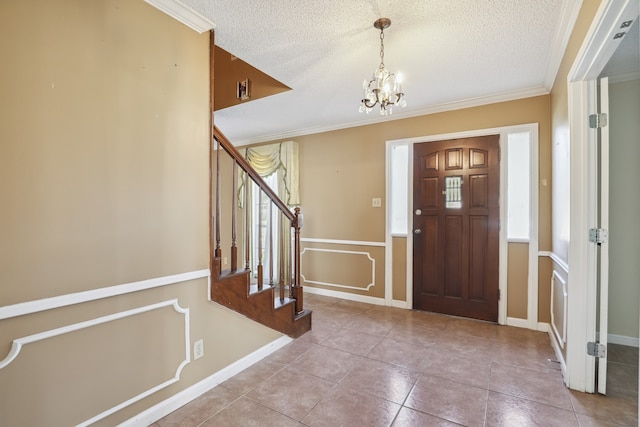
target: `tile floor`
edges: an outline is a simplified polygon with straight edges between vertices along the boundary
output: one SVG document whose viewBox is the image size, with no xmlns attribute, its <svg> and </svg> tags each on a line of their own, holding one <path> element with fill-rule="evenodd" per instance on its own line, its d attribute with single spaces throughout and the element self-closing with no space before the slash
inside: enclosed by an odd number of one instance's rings
<svg viewBox="0 0 640 427">
<path fill-rule="evenodd" d="M 565 386 L 547 334 L 538 332 L 434 314 L 383 307 L 307 294 L 306 306 L 313 310 L 313 330 L 195 400 L 153 424 L 154 427 L 183 426 L 545 426 L 638 426 L 637 405 L 638 353 L 620 348 L 611 349 L 610 361 L 619 365 L 609 369 L 612 379 L 621 378 L 606 397 L 569 391 Z M 626 366 L 635 360 L 635 370 Z"/>
</svg>

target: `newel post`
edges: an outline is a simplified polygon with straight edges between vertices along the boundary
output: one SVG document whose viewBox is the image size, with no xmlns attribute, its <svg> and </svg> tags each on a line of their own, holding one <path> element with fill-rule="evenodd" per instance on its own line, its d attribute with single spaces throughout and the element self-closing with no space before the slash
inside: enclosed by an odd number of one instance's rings
<svg viewBox="0 0 640 427">
<path fill-rule="evenodd" d="M 295 208 L 295 219 L 293 224 L 294 230 L 294 270 L 292 292 L 292 296 L 295 300 L 295 309 L 297 315 L 303 311 L 303 290 L 301 284 L 300 255 L 300 231 L 303 221 L 303 217 L 300 211 L 300 208 Z"/>
</svg>

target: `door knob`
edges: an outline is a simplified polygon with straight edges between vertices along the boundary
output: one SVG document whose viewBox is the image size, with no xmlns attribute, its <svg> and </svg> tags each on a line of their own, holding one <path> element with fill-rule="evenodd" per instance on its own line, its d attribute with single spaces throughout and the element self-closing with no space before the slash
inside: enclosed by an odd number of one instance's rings
<svg viewBox="0 0 640 427">
<path fill-rule="evenodd" d="M 422 230 L 418 228 L 414 230 L 414 234 L 418 235 L 421 234 Z"/>
<path fill-rule="evenodd" d="M 421 215 L 422 213 L 421 209 L 416 209 L 415 211 L 415 215 Z"/>
</svg>

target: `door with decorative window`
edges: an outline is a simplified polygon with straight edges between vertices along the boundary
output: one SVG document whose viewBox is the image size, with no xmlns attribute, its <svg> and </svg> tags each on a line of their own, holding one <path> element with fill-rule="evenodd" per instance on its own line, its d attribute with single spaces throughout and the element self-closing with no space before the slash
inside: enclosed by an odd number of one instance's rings
<svg viewBox="0 0 640 427">
<path fill-rule="evenodd" d="M 499 207 L 500 163 L 499 135 L 441 141 L 414 144 L 413 229 L 413 308 L 424 310 L 496 322 L 498 318 L 499 266 Z"/>
</svg>

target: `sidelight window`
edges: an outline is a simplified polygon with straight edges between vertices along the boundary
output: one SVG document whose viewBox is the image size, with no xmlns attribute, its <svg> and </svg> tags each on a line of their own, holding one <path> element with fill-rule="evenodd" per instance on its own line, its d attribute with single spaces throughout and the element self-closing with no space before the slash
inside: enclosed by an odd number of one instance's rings
<svg viewBox="0 0 640 427">
<path fill-rule="evenodd" d="M 522 132 L 507 133 L 507 239 L 510 241 L 529 241 L 530 237 L 530 205 L 531 183 L 531 133 L 527 131 Z"/>
</svg>

